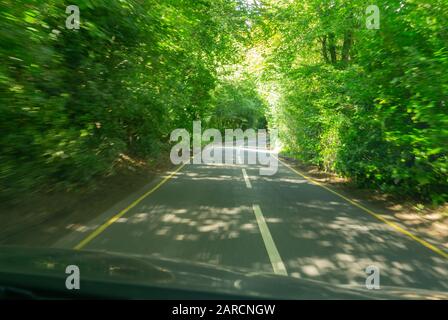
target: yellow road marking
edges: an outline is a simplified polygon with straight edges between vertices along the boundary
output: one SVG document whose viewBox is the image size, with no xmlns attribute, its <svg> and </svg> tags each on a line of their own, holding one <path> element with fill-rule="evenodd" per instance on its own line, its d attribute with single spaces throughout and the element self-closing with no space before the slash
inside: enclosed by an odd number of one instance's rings
<svg viewBox="0 0 448 320">
<path fill-rule="evenodd" d="M 300 176 L 301 176 L 314 184 L 319 186 L 336 195 L 345 200 L 351 204 L 359 208 L 368 213 L 377 219 L 385 223 L 397 231 L 403 234 L 416 241 L 422 245 L 443 257 L 448 259 L 448 253 L 415 235 L 401 227 L 395 223 L 390 221 L 360 204 L 356 201 L 348 198 L 328 187 L 309 177 L 297 170 L 292 167 L 283 161 L 276 157 L 281 163 Z"/>
<path fill-rule="evenodd" d="M 108 227 L 115 222 L 131 209 L 141 202 L 145 198 L 161 187 L 161 186 L 171 178 L 187 164 L 184 163 L 168 176 L 166 177 L 155 186 L 137 199 L 124 209 L 93 231 L 93 232 L 74 247 L 75 250 L 79 250 L 81 249 L 100 234 Z"/>
</svg>

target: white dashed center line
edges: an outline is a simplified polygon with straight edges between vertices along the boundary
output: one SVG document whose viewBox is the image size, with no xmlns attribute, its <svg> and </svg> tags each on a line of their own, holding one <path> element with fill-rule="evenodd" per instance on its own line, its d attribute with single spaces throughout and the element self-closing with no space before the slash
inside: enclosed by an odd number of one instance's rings
<svg viewBox="0 0 448 320">
<path fill-rule="evenodd" d="M 263 215 L 261 210 L 259 206 L 254 204 L 253 208 L 260 231 L 269 257 L 275 274 L 288 275 L 284 264 L 277 249 Z"/>
<path fill-rule="evenodd" d="M 244 168 L 242 170 L 244 178 L 246 185 L 246 186 L 248 189 L 252 189 L 252 186 L 246 171 Z"/>
</svg>

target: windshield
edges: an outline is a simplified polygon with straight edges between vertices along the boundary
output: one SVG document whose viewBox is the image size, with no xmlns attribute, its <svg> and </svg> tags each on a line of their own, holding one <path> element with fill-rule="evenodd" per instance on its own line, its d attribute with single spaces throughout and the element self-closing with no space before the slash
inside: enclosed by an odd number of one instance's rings
<svg viewBox="0 0 448 320">
<path fill-rule="evenodd" d="M 195 293 L 233 295 L 238 298 L 299 299 L 447 299 L 448 295 L 448 60 L 447 37 L 448 2 L 442 0 L 430 2 L 378 0 L 367 6 L 365 1 L 215 0 L 192 1 L 78 0 L 69 5 L 64 1 L 0 0 L 0 129 L 0 288 L 28 289 L 31 296 L 50 289 L 52 298 L 78 292 L 94 297 L 109 297 L 117 284 L 141 289 L 120 291 L 120 298 L 166 298 L 157 288 L 178 290 L 177 298 L 191 298 Z M 94 280 L 100 287 L 85 285 Z"/>
</svg>

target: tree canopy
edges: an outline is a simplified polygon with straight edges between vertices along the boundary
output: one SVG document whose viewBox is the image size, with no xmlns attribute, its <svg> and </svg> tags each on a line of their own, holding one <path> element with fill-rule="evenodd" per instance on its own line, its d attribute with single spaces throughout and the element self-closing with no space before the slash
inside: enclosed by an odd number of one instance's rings
<svg viewBox="0 0 448 320">
<path fill-rule="evenodd" d="M 446 22 L 448 15 L 448 3 L 442 0 L 425 3 L 418 1 L 376 1 L 379 11 L 379 29 L 369 29 L 366 24 L 370 15 L 368 2 L 359 0 L 341 1 L 309 1 L 266 1 L 261 21 L 265 31 L 264 45 L 271 50 L 266 60 L 264 81 L 275 82 L 282 98 L 275 107 L 273 125 L 280 126 L 286 148 L 299 159 L 351 178 L 360 185 L 440 203 L 448 198 L 448 114 L 447 110 L 448 84 L 448 35 Z"/>
<path fill-rule="evenodd" d="M 203 120 L 207 126 L 219 128 L 278 128 L 285 151 L 303 161 L 350 178 L 361 186 L 439 203 L 448 200 L 448 31 L 447 27 L 448 3 L 444 0 L 421 1 L 379 0 L 375 2 L 380 14 L 378 29 L 367 28 L 369 2 L 362 0 L 303 1 L 275 0 L 246 1 L 242 0 L 144 0 L 80 0 L 75 2 L 80 10 L 80 30 L 66 29 L 66 1 L 58 0 L 45 3 L 37 0 L 0 0 L 1 13 L 0 30 L 1 49 L 0 84 L 0 108 L 1 116 L 0 193 L 7 194 L 44 187 L 69 188 L 87 183 L 96 176 L 112 173 L 121 154 L 152 160 L 170 149 L 169 136 L 174 128 L 191 128 L 193 120 Z"/>
</svg>

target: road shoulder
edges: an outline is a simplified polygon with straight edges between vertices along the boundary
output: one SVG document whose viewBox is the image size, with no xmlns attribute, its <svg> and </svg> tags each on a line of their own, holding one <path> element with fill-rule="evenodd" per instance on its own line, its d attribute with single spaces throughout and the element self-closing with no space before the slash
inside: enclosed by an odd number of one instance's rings
<svg viewBox="0 0 448 320">
<path fill-rule="evenodd" d="M 46 247 L 56 244 L 60 239 L 64 239 L 70 234 L 84 232 L 75 232 L 85 230 L 96 221 L 100 221 L 109 214 L 110 210 L 116 210 L 148 188 L 152 183 L 157 183 L 159 175 L 172 167 L 163 166 L 133 165 L 125 168 L 119 168 L 113 176 L 100 178 L 96 181 L 94 189 L 51 192 L 40 191 L 23 195 L 12 203 L 2 203 L 1 208 L 2 229 L 0 233 L 0 245 L 39 246 Z"/>
<path fill-rule="evenodd" d="M 306 165 L 292 158 L 280 154 L 281 159 L 289 165 L 303 173 L 310 178 L 352 200 L 360 203 L 375 212 L 385 217 L 389 220 L 401 226 L 434 245 L 448 252 L 448 204 L 434 209 L 429 208 L 419 209 L 418 204 L 408 199 L 400 199 L 372 190 L 359 188 L 348 180 L 333 174 L 321 171 L 315 166 Z"/>
</svg>

